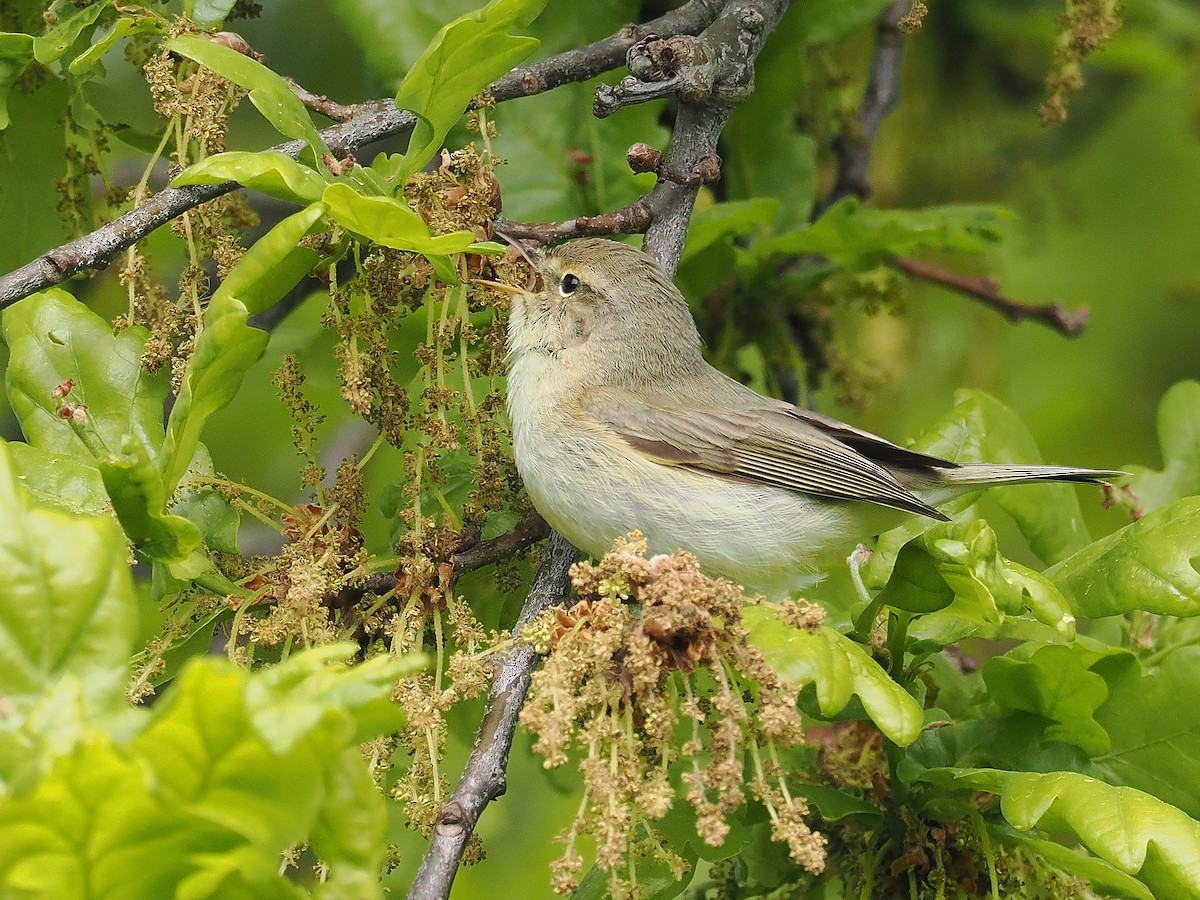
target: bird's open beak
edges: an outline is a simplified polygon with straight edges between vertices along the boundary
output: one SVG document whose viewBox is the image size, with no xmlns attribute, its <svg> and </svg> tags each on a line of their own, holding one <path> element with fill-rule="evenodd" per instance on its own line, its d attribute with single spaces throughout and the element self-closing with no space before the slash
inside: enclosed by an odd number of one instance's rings
<svg viewBox="0 0 1200 900">
<path fill-rule="evenodd" d="M 469 280 L 474 284 L 481 284 L 504 293 L 512 295 L 521 295 L 527 292 L 515 286 L 508 284 L 487 279 L 477 278 L 473 278 Z"/>
</svg>

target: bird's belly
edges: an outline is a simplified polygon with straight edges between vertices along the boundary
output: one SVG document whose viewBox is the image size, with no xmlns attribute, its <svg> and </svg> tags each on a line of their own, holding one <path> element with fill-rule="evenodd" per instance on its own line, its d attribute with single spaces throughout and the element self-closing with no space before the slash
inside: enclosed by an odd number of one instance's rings
<svg viewBox="0 0 1200 900">
<path fill-rule="evenodd" d="M 856 535 L 849 507 L 771 487 L 736 481 L 655 463 L 638 455 L 611 436 L 572 431 L 569 440 L 516 427 L 514 431 L 515 459 L 534 505 L 554 528 L 585 552 L 598 558 L 610 549 L 614 538 L 639 529 L 646 537 L 651 554 L 668 553 L 683 549 L 695 554 L 706 572 L 730 578 L 749 589 L 775 595 L 810 582 L 813 564 L 828 553 L 866 535 Z"/>
</svg>

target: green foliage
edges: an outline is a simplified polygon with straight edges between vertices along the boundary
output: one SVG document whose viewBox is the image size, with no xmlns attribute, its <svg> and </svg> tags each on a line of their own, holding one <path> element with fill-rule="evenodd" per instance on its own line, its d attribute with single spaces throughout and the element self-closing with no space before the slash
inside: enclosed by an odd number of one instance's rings
<svg viewBox="0 0 1200 900">
<path fill-rule="evenodd" d="M 624 154 L 636 140 L 666 149 L 664 103 L 636 105 L 601 123 L 587 114 L 597 79 L 494 107 L 485 88 L 515 64 L 605 39 L 642 14 L 642 4 L 456 0 L 341 0 L 333 7 L 351 38 L 295 0 L 264 5 L 262 22 L 237 23 L 265 64 L 191 29 L 216 28 L 253 5 L 219 0 L 14 4 L 0 22 L 0 211 L 12 266 L 148 196 L 164 158 L 179 185 L 236 182 L 300 210 L 252 201 L 267 227 L 226 197 L 123 254 L 108 273 L 19 301 L 3 315 L 10 440 L 0 450 L 0 893 L 6 896 L 371 897 L 407 890 L 433 813 L 476 734 L 489 646 L 506 646 L 530 566 L 455 573 L 458 548 L 502 533 L 525 513 L 503 419 L 503 305 L 484 283 L 525 277 L 484 235 L 501 202 L 510 220 L 568 219 L 622 207 L 653 187 L 654 175 L 631 173 Z M 1194 207 L 1200 162 L 1188 121 L 1200 17 L 1181 3 L 1135 4 L 1074 102 L 1072 128 L 1036 132 L 1028 97 L 1056 45 L 1053 4 L 1017 14 L 998 1 L 936 8 L 906 47 L 905 101 L 871 143 L 874 201 L 842 200 L 814 219 L 842 143 L 857 144 L 859 101 L 881 0 L 793 3 L 755 64 L 756 94 L 735 108 L 721 139 L 722 182 L 700 191 L 679 273 L 716 363 L 766 391 L 797 383 L 820 401 L 881 399 L 846 416 L 893 437 L 936 421 L 912 447 L 960 461 L 1037 463 L 1036 432 L 1053 458 L 1105 466 L 1149 455 L 1157 399 L 1161 470 L 1136 464 L 1109 514 L 1067 484 L 1022 485 L 963 496 L 943 506 L 954 522 L 914 519 L 876 538 L 870 560 L 826 569 L 809 595 L 829 611 L 822 625 L 776 603 L 744 607 L 748 640 L 731 647 L 726 616 L 719 665 L 683 630 L 659 676 L 668 697 L 701 697 L 659 735 L 663 782 L 625 783 L 647 756 L 610 740 L 656 721 L 632 700 L 633 669 L 624 651 L 603 667 L 606 738 L 628 766 L 600 756 L 591 777 L 631 796 L 663 789 L 652 817 L 580 806 L 580 785 L 546 772 L 518 737 L 505 802 L 484 815 L 485 864 L 461 872 L 456 894 L 544 894 L 557 831 L 584 848 L 576 897 L 610 894 L 614 861 L 592 856 L 571 821 L 619 824 L 642 855 L 622 862 L 647 897 L 1086 896 L 1089 889 L 1137 898 L 1200 896 L 1200 717 L 1185 700 L 1200 692 L 1200 384 L 1176 380 L 1194 371 Z M 923 255 L 950 269 L 1000 274 L 1006 295 L 1092 304 L 1094 328 L 1072 345 L 907 283 L 891 264 L 896 255 Z M 408 149 L 365 166 L 332 155 L 283 74 L 349 103 L 386 92 L 418 116 Z M 272 334 L 250 324 L 313 273 L 321 282 Z M 797 824 L 827 835 L 825 871 L 798 863 L 795 837 Z M 1058 39 L 1058 74 L 1087 22 L 1077 9 Z M 263 123 L 308 147 L 296 160 L 269 150 Z M 604 628 L 555 618 L 551 626 L 598 642 Z M 616 601 L 633 636 L 645 638 L 646 612 Z M 225 119 L 244 89 L 263 117 Z M 394 590 L 366 591 L 367 576 L 396 572 Z M 425 648 L 437 661 L 418 674 L 407 651 Z M 965 383 L 940 419 L 929 406 Z M 280 863 L 319 861 L 319 878 Z M 357 446 L 360 418 L 381 435 Z M 742 743 L 715 745 L 732 721 Z M 127 705 L 159 690 L 151 709 Z"/>
<path fill-rule="evenodd" d="M 932 770 L 923 777 L 936 784 L 985 791 L 999 795 L 1004 817 L 1015 827 L 1027 830 L 1039 826 L 1049 832 L 1064 831 L 1075 835 L 1091 852 L 1123 872 L 1138 876 L 1155 896 L 1190 897 L 1200 896 L 1200 823 L 1154 797 L 1131 788 L 1111 785 L 1074 773 L 1022 773 L 985 769 Z"/>
<path fill-rule="evenodd" d="M 539 44 L 535 38 L 509 36 L 508 30 L 528 26 L 540 13 L 548 0 L 492 0 L 487 5 L 444 26 L 409 70 L 396 95 L 397 106 L 419 112 L 419 118 L 403 161 L 395 161 L 387 170 L 390 177 L 400 181 L 423 165 L 441 146 L 444 139 L 471 99 L 482 89 L 529 56 Z"/>
<path fill-rule="evenodd" d="M 231 48 L 199 35 L 183 35 L 169 41 L 166 46 L 171 51 L 196 61 L 249 92 L 249 99 L 264 117 L 284 137 L 306 141 L 316 158 L 329 153 L 303 104 L 282 77 L 255 60 Z"/>
<path fill-rule="evenodd" d="M 195 164 L 173 179 L 173 185 L 217 184 L 235 180 L 244 186 L 288 202 L 306 205 L 320 201 L 327 184 L 314 170 L 277 151 L 255 153 L 240 151 L 231 151 L 210 157 Z"/>
<path fill-rule="evenodd" d="M 266 309 L 293 287 L 318 261 L 318 253 L 298 243 L 319 225 L 324 211 L 317 203 L 281 222 L 250 249 L 214 295 L 207 308 L 205 324 L 183 380 L 179 396 L 168 421 L 163 456 L 164 482 L 171 491 L 179 482 L 195 454 L 203 425 L 213 413 L 230 402 L 238 391 L 246 371 L 264 350 L 268 334 L 247 324 L 248 316 Z"/>
<path fill-rule="evenodd" d="M 385 808 L 357 750 L 360 741 L 401 726 L 398 709 L 389 701 L 396 678 L 410 671 L 413 663 L 381 658 L 350 668 L 340 667 L 348 648 L 331 647 L 298 655 L 267 673 L 252 676 L 224 661 L 197 662 L 187 669 L 165 701 L 114 736 L 98 726 L 81 735 L 73 749 L 50 756 L 46 773 L 27 789 L 0 798 L 0 886 L 35 896 L 155 897 L 170 894 L 186 897 L 299 897 L 307 895 L 280 874 L 280 853 L 307 840 L 329 866 L 329 877 L 313 894 L 319 897 L 382 897 L 376 875 L 384 853 Z"/>
<path fill-rule="evenodd" d="M 1184 381 L 1175 385 L 1164 394 L 1158 409 L 1158 438 L 1164 462 L 1163 470 L 1158 472 L 1134 464 L 1128 467 L 1132 476 L 1129 482 L 1135 493 L 1139 507 L 1146 512 L 1157 510 L 1176 500 L 1200 493 L 1200 382 Z"/>
<path fill-rule="evenodd" d="M 121 535 L 111 519 L 42 507 L 19 483 L 6 444 L 0 444 L 0 510 L 7 524 L 0 546 L 7 577 L 0 589 L 0 690 L 7 706 L 0 744 L 0 885 L 4 893 L 31 896 L 304 896 L 280 875 L 279 853 L 308 839 L 331 869 L 318 897 L 382 896 L 375 876 L 384 852 L 385 807 L 358 753 L 359 742 L 400 727 L 403 715 L 390 700 L 396 679 L 420 662 L 382 657 L 347 668 L 350 649 L 340 645 L 297 655 L 271 670 L 253 676 L 225 661 L 209 661 L 188 667 L 167 699 L 146 713 L 125 708 L 126 669 L 139 613 Z"/>
<path fill-rule="evenodd" d="M 779 675 L 798 688 L 815 685 L 817 702 L 822 716 L 832 717 L 844 710 L 853 695 L 857 695 L 867 715 L 889 739 L 901 746 L 909 744 L 919 735 L 923 721 L 920 707 L 908 693 L 884 672 L 863 647 L 831 628 L 824 627 L 812 632 L 785 627 L 768 609 L 753 609 L 746 610 L 745 619 L 753 643 L 761 649 L 767 661 Z"/>
</svg>

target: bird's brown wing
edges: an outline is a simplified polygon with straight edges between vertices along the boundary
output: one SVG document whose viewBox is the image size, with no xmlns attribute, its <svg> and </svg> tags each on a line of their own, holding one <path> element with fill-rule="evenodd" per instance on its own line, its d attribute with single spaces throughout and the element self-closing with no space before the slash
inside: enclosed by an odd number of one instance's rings
<svg viewBox="0 0 1200 900">
<path fill-rule="evenodd" d="M 745 393 L 740 397 L 723 397 L 726 403 L 686 402 L 693 399 L 663 394 L 635 399 L 606 390 L 592 391 L 582 403 L 588 417 L 644 455 L 660 463 L 773 486 L 830 499 L 868 502 L 941 519 L 946 517 L 905 488 L 892 473 L 795 407 L 769 400 L 737 385 Z M 880 455 L 908 456 L 908 452 L 868 433 L 845 427 L 857 441 L 873 438 L 888 449 Z M 917 465 L 950 464 L 914 453 Z M 727 401 L 743 399 L 753 402 L 746 408 Z M 727 386 L 714 384 L 721 394 L 728 394 Z"/>
</svg>

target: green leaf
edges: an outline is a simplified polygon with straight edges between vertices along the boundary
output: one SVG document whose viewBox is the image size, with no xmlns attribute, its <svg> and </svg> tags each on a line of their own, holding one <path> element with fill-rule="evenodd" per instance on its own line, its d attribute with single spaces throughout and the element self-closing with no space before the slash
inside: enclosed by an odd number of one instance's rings
<svg viewBox="0 0 1200 900">
<path fill-rule="evenodd" d="M 439 148 L 450 129 L 461 116 L 469 101 L 484 88 L 530 55 L 539 44 L 534 38 L 509 36 L 508 30 L 527 26 L 545 7 L 547 0 L 493 0 L 484 7 L 446 25 L 434 38 L 424 53 L 414 64 L 396 94 L 396 105 L 420 115 L 402 165 L 396 176 L 401 185 L 406 176 L 420 168 Z"/>
<path fill-rule="evenodd" d="M 1057 869 L 1085 879 L 1095 888 L 1107 895 L 1135 898 L 1135 900 L 1156 900 L 1149 890 L 1138 880 L 1100 859 L 1082 855 L 1067 847 L 1053 841 L 1039 839 L 1000 823 L 988 823 L 987 830 L 1001 842 L 1010 846 L 1019 846 L 1040 856 Z"/>
<path fill-rule="evenodd" d="M 180 563 L 188 559 L 200 546 L 203 537 L 196 525 L 182 517 L 166 513 L 167 498 L 161 473 L 140 442 L 130 437 L 117 454 L 98 460 L 100 472 L 107 492 L 123 528 L 136 549 L 151 559 L 165 564 Z"/>
<path fill-rule="evenodd" d="M 174 38 L 166 44 L 167 49 L 193 60 L 249 91 L 249 99 L 265 118 L 284 136 L 306 141 L 318 158 L 328 151 L 303 104 L 281 76 L 249 57 L 200 35 L 189 34 Z"/>
<path fill-rule="evenodd" d="M 702 254 L 716 244 L 737 237 L 745 236 L 769 228 L 779 207 L 779 201 L 771 197 L 760 197 L 741 201 L 722 202 L 696 208 L 690 222 L 680 264 L 684 265 L 689 260 Z"/>
<path fill-rule="evenodd" d="M 1137 609 L 1162 615 L 1195 616 L 1200 612 L 1200 497 L 1189 497 L 1155 511 L 1088 546 L 1044 573 L 1070 600 L 1077 615 L 1095 618 L 1120 614 Z"/>
<path fill-rule="evenodd" d="M 917 620 L 909 636 L 939 643 L 948 620 L 955 619 L 981 626 L 998 626 L 1009 616 L 1019 616 L 1029 612 L 1034 618 L 1054 629 L 1062 639 L 1074 637 L 1075 620 L 1070 604 L 1051 580 L 1036 572 L 1006 559 L 998 551 L 996 535 L 982 518 L 969 521 L 937 523 L 903 546 L 896 558 L 897 564 L 879 598 L 884 602 L 894 601 L 898 608 L 930 614 Z M 886 568 L 886 556 L 881 556 L 879 564 L 873 557 L 867 569 L 874 582 Z M 953 594 L 952 602 L 938 606 L 945 598 L 945 591 L 937 585 L 938 576 Z M 898 569 L 902 560 L 906 568 Z M 890 588 L 897 577 L 901 580 Z"/>
<path fill-rule="evenodd" d="M 7 102 L 9 92 L 34 57 L 34 39 L 31 35 L 19 33 L 0 33 L 0 131 L 7 128 L 10 121 Z"/>
<path fill-rule="evenodd" d="M 1051 833 L 1064 831 L 1074 834 L 1087 849 L 1122 872 L 1137 876 L 1156 897 L 1200 897 L 1200 824 L 1176 808 L 1131 787 L 1115 787 L 1077 773 L 1063 772 L 1042 774 L 984 769 L 942 769 L 925 772 L 924 780 L 950 787 L 984 791 L 1000 795 L 1002 813 L 1011 825 L 1022 830 L 1037 828 Z"/>
<path fill-rule="evenodd" d="M 1031 434 L 1017 415 L 993 397 L 982 391 L 962 389 L 956 392 L 954 406 L 912 444 L 913 449 L 959 462 L 989 462 L 1005 464 L 1034 464 L 1042 460 Z M 987 498 L 997 503 L 1015 522 L 1035 554 L 1048 563 L 1058 562 L 1091 543 L 1074 487 L 1068 484 L 1045 482 L 987 488 Z M 877 552 L 868 565 L 869 578 L 878 584 L 882 583 L 892 561 L 902 546 L 924 531 L 937 526 L 938 522 L 925 518 L 913 518 L 881 536 Z M 942 505 L 943 510 L 960 517 L 978 495 L 969 494 Z"/>
<path fill-rule="evenodd" d="M 99 471 L 94 462 L 79 457 L 56 453 L 17 442 L 8 444 L 12 465 L 22 486 L 29 491 L 36 503 L 43 506 L 55 507 L 65 512 L 101 515 L 109 501 Z"/>
<path fill-rule="evenodd" d="M 398 199 L 387 197 L 369 197 L 359 193 L 346 183 L 334 183 L 326 188 L 323 199 L 331 217 L 352 231 L 382 246 L 419 253 L 429 258 L 441 280 L 453 284 L 458 283 L 457 274 L 447 258 L 451 253 L 491 251 L 490 244 L 476 244 L 475 235 L 468 230 L 433 236 L 419 215 Z"/>
<path fill-rule="evenodd" d="M 1200 781 L 1195 777 L 1200 768 L 1200 708 L 1190 700 L 1200 694 L 1200 647 L 1190 646 L 1171 651 L 1152 664 L 1143 664 L 1128 653 L 1102 661 L 1093 668 L 1107 681 L 1108 700 L 1096 713 L 1096 719 L 1111 737 L 1112 749 L 1093 760 L 1094 773 L 1110 782 L 1138 788 L 1182 809 L 1194 818 L 1200 818 Z"/>
<path fill-rule="evenodd" d="M 225 19 L 235 4 L 237 0 L 194 0 L 191 17 L 198 24 L 206 28 L 220 25 Z"/>
<path fill-rule="evenodd" d="M 859 821 L 882 824 L 885 812 L 879 807 L 844 790 L 826 785 L 797 783 L 789 778 L 788 785 L 791 793 L 804 798 L 825 822 L 838 822 L 851 817 L 856 817 Z"/>
<path fill-rule="evenodd" d="M 206 312 L 203 329 L 187 368 L 179 396 L 170 414 L 160 465 L 167 494 L 172 493 L 194 458 L 203 426 L 212 414 L 229 403 L 239 390 L 245 374 L 265 348 L 269 334 L 246 324 L 250 315 L 263 310 L 279 300 L 319 259 L 317 252 L 299 245 L 299 241 L 317 227 L 325 212 L 321 204 L 315 204 L 283 220 L 249 249 L 212 297 Z"/>
<path fill-rule="evenodd" d="M 154 453 L 163 441 L 162 411 L 170 376 L 166 371 L 151 375 L 140 362 L 148 331 L 139 327 L 127 328 L 115 337 L 109 324 L 62 289 L 55 288 L 27 297 L 3 312 L 3 336 L 12 353 L 6 378 L 9 400 L 30 446 L 91 460 L 97 456 L 118 455 L 127 437 L 132 436 Z M 69 380 L 75 383 L 67 399 L 87 406 L 86 424 L 77 428 L 60 417 L 52 390 Z"/>
<path fill-rule="evenodd" d="M 1046 739 L 1073 743 L 1093 758 L 1112 749 L 1109 735 L 1093 716 L 1109 695 L 1103 677 L 1089 670 L 1071 648 L 1053 645 L 1041 647 L 1028 660 L 1011 655 L 993 657 L 983 665 L 982 676 L 988 687 L 990 697 L 1002 716 L 1015 711 L 1030 712 L 1052 721 L 1045 731 Z"/>
<path fill-rule="evenodd" d="M 882 604 L 912 613 L 926 613 L 935 612 L 949 606 L 955 598 L 955 592 L 942 575 L 935 560 L 925 549 L 915 542 L 910 542 L 902 547 L 898 555 L 890 579 L 876 598 Z"/>
<path fill-rule="evenodd" d="M 808 253 L 819 254 L 848 269 L 863 270 L 873 268 L 893 256 L 928 250 L 979 252 L 985 244 L 999 239 L 998 222 L 1009 214 L 999 207 L 974 205 L 933 207 L 917 210 L 884 210 L 860 207 L 856 198 L 847 198 L 830 208 L 808 228 L 761 241 L 753 248 L 755 255 L 764 259 Z"/>
<path fill-rule="evenodd" d="M 134 640 L 137 613 L 124 538 L 110 517 L 66 513 L 39 505 L 23 487 L 11 461 L 8 444 L 0 441 L 0 514 L 5 524 L 0 534 L 0 638 L 0 695 L 13 711 L 0 732 L 15 730 L 26 715 L 64 679 L 71 679 L 90 714 L 110 713 L 123 704 L 126 675 L 125 665 Z"/>
<path fill-rule="evenodd" d="M 95 740 L 64 756 L 27 795 L 0 799 L 0 894 L 33 896 L 274 898 L 307 896 L 279 873 L 281 851 L 309 839 L 331 871 L 315 896 L 381 898 L 378 873 L 386 848 L 386 809 L 358 751 L 359 740 L 401 727 L 403 715 L 389 700 L 397 678 L 414 671 L 413 660 L 381 658 L 358 666 L 336 666 L 357 648 L 342 646 L 298 653 L 267 673 L 251 675 L 223 660 L 208 659 L 191 664 L 163 700 L 146 713 L 144 728 L 130 742 Z M 303 722 L 288 722 L 281 710 L 301 709 Z"/>
<path fill-rule="evenodd" d="M 172 181 L 172 185 L 219 184 L 229 181 L 235 181 L 244 186 L 282 200 L 307 206 L 320 200 L 327 183 L 317 172 L 279 151 L 249 152 L 231 151 L 211 156 L 187 168 Z"/>
<path fill-rule="evenodd" d="M 88 5 L 77 9 L 69 15 L 60 15 L 55 23 L 47 28 L 44 33 L 33 41 L 33 53 L 38 62 L 47 65 L 59 59 L 79 38 L 88 27 L 94 24 L 98 17 L 112 5 L 112 0 L 99 0 Z"/>
<path fill-rule="evenodd" d="M 1125 467 L 1131 474 L 1129 484 L 1137 496 L 1141 508 L 1146 512 L 1153 511 L 1183 497 L 1200 494 L 1200 381 L 1181 381 L 1164 393 L 1158 409 L 1158 434 L 1164 465 L 1162 471 L 1156 472 L 1142 466 L 1130 465 Z"/>
<path fill-rule="evenodd" d="M 918 442 L 923 452 L 945 455 L 956 461 L 979 461 L 1006 464 L 1034 464 L 1042 462 L 1042 456 L 1031 433 L 1019 416 L 993 396 L 979 390 L 961 389 L 955 392 L 955 405 L 933 428 L 938 437 L 932 441 L 922 440 Z M 987 493 L 1016 523 L 1035 554 L 1047 564 L 1058 562 L 1091 542 L 1074 486 L 1062 483 L 1042 482 L 989 488 Z"/>
<path fill-rule="evenodd" d="M 853 695 L 857 695 L 870 718 L 889 739 L 902 746 L 912 743 L 920 733 L 923 723 L 921 708 L 913 698 L 884 672 L 863 647 L 831 628 L 824 626 L 813 632 L 793 628 L 783 623 L 773 611 L 766 607 L 750 607 L 745 610 L 745 621 L 752 643 L 761 650 L 767 662 L 780 677 L 800 688 L 813 683 L 821 713 L 826 716 L 836 715 L 846 707 Z"/>
<path fill-rule="evenodd" d="M 161 28 L 160 20 L 152 16 L 118 18 L 108 32 L 85 51 L 73 59 L 67 68 L 72 75 L 80 75 L 90 70 L 122 39 L 131 35 L 157 32 Z"/>
<path fill-rule="evenodd" d="M 897 769 L 897 774 L 906 784 L 921 779 L 924 770 L 943 767 L 992 767 L 1014 770 L 1042 772 L 1067 771 L 1090 772 L 1089 759 L 1076 745 L 1045 739 L 1045 718 L 1027 713 L 1017 712 L 1008 716 L 966 720 L 927 729 L 907 750 Z M 940 794 L 930 802 L 940 802 L 945 798 Z"/>
</svg>

